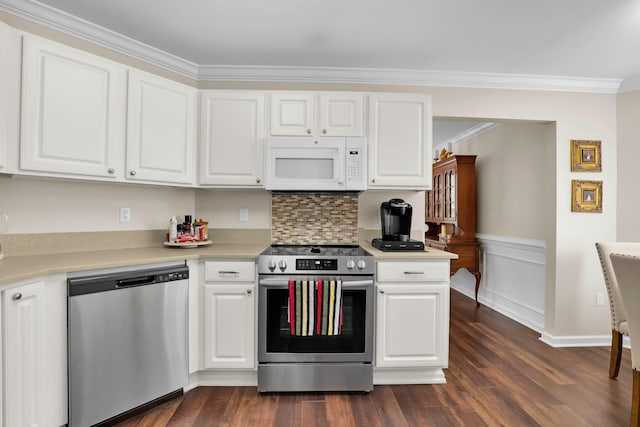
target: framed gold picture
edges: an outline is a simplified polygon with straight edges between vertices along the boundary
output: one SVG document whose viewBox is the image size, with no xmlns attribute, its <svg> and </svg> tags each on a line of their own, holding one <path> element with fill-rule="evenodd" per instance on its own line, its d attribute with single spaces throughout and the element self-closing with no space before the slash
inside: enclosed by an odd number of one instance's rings
<svg viewBox="0 0 640 427">
<path fill-rule="evenodd" d="M 602 181 L 594 181 L 572 180 L 572 212 L 581 212 L 602 213 Z"/>
<path fill-rule="evenodd" d="M 601 141 L 597 140 L 571 140 L 571 171 L 588 172 L 602 172 L 601 157 Z"/>
</svg>

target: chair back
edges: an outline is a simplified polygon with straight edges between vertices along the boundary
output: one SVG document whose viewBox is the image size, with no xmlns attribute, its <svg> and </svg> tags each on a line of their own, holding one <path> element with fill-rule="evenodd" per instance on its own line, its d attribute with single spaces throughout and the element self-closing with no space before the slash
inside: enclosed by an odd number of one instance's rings
<svg viewBox="0 0 640 427">
<path fill-rule="evenodd" d="M 640 256 L 640 242 L 598 242 L 595 244 L 600 260 L 601 266 L 603 273 L 609 301 L 611 314 L 612 330 L 620 331 L 619 325 L 627 320 L 627 316 L 621 299 L 615 274 L 611 262 L 610 255 L 613 253 L 619 253 Z"/>
<path fill-rule="evenodd" d="M 640 368 L 640 256 L 621 254 L 614 253 L 610 255 L 611 262 L 616 275 L 620 293 L 626 310 L 631 344 L 632 367 L 638 371 Z"/>
</svg>

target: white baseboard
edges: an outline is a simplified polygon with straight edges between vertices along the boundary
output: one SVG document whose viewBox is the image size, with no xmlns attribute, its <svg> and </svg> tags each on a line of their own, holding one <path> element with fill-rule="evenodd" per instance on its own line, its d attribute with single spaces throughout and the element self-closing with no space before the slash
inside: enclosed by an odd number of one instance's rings
<svg viewBox="0 0 640 427">
<path fill-rule="evenodd" d="M 546 332 L 542 332 L 540 339 L 543 342 L 553 347 L 559 348 L 568 347 L 610 347 L 612 342 L 611 335 L 579 336 L 555 336 Z M 630 348 L 630 342 L 629 337 L 624 336 L 623 339 L 623 348 Z"/>
<path fill-rule="evenodd" d="M 393 368 L 386 369 L 374 368 L 373 377 L 374 385 L 408 384 L 442 384 L 446 383 L 446 379 L 443 370 L 439 368 L 392 369 Z"/>
</svg>

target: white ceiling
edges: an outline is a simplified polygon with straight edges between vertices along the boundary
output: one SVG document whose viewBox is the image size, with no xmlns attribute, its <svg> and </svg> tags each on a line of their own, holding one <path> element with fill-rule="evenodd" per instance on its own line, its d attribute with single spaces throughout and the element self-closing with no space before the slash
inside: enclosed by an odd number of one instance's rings
<svg viewBox="0 0 640 427">
<path fill-rule="evenodd" d="M 527 79 L 535 76 L 590 79 L 611 79 L 624 90 L 640 88 L 640 0 L 413 0 L 128 0 L 0 0 L 0 9 L 30 19 L 56 25 L 66 31 L 82 35 L 93 31 L 94 24 L 110 31 L 88 37 L 99 43 L 122 36 L 153 48 L 149 57 L 168 54 L 175 63 L 193 65 L 199 72 L 226 69 L 230 73 L 249 69 L 255 79 L 272 71 L 269 67 L 302 67 L 301 72 L 331 68 L 332 75 L 377 70 L 386 72 L 397 71 L 408 79 L 416 73 L 446 83 L 447 76 L 456 76 L 459 81 L 469 80 L 466 73 L 498 81 L 502 76 L 514 82 L 514 74 Z"/>
</svg>

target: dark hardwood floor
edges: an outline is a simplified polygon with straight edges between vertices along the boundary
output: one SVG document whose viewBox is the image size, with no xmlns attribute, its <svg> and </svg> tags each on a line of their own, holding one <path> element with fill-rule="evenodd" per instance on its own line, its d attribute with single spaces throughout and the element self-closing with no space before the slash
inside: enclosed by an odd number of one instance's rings
<svg viewBox="0 0 640 427">
<path fill-rule="evenodd" d="M 632 376 L 630 351 L 624 348 L 619 379 L 608 379 L 609 347 L 553 349 L 540 341 L 538 334 L 484 306 L 477 307 L 472 300 L 452 290 L 451 299 L 450 350 L 449 368 L 445 372 L 448 384 L 431 385 L 376 386 L 370 394 L 339 393 L 259 394 L 254 387 L 199 387 L 176 399 L 120 423 L 117 427 L 142 426 L 380 426 L 596 426 L 628 426 L 630 417 Z"/>
</svg>

